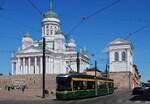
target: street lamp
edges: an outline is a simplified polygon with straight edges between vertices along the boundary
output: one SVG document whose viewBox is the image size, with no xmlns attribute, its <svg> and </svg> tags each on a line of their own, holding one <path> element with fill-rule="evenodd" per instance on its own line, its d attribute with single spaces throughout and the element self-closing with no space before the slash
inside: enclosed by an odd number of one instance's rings
<svg viewBox="0 0 150 104">
<path fill-rule="evenodd" d="M 43 63 L 42 61 L 43 67 L 43 96 L 41 97 L 45 98 L 45 44 L 46 46 L 45 41 L 45 37 L 43 37 L 43 57 L 42 55 L 43 59 Z"/>
<path fill-rule="evenodd" d="M 81 53 L 77 52 L 77 60 L 76 58 L 77 66 L 77 73 L 81 72 L 80 71 L 80 54 Z"/>
<path fill-rule="evenodd" d="M 96 57 L 94 63 L 95 61 L 95 96 L 97 96 L 97 64 Z M 90 56 L 95 57 L 95 55 L 93 54 Z"/>
</svg>

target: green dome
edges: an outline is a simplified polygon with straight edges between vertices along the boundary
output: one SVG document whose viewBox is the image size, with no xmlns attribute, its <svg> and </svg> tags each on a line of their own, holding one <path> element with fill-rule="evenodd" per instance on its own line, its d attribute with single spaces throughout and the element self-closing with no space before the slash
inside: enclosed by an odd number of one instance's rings
<svg viewBox="0 0 150 104">
<path fill-rule="evenodd" d="M 59 18 L 57 14 L 51 10 L 43 14 L 43 18 Z"/>
<path fill-rule="evenodd" d="M 30 37 L 31 39 L 31 35 L 29 33 L 25 33 L 24 36 L 25 37 Z"/>
</svg>

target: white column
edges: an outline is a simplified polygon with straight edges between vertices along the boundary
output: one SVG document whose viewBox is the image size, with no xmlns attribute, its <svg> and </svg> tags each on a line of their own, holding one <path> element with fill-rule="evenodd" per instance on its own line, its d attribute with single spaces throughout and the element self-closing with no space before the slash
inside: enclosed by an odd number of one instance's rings
<svg viewBox="0 0 150 104">
<path fill-rule="evenodd" d="M 25 71 L 25 58 L 23 58 L 23 68 L 21 72 L 21 74 L 26 74 L 24 73 Z"/>
<path fill-rule="evenodd" d="M 35 74 L 37 74 L 37 58 L 36 56 L 34 62 L 35 70 Z"/>
<path fill-rule="evenodd" d="M 16 72 L 15 72 L 17 76 L 18 72 L 18 60 L 17 58 L 16 67 Z"/>
<path fill-rule="evenodd" d="M 40 57 L 40 71 L 41 75 L 43 72 L 43 68 L 42 57 Z"/>
<path fill-rule="evenodd" d="M 29 56 L 28 58 L 28 73 L 26 74 L 32 74 L 30 73 L 31 69 L 31 60 Z"/>
<path fill-rule="evenodd" d="M 14 72 L 14 62 L 12 62 L 12 73 L 11 73 L 13 76 Z"/>
<path fill-rule="evenodd" d="M 21 65 L 20 60 L 20 58 L 18 58 L 17 61 L 17 74 L 21 74 L 21 70 L 20 65 Z"/>
<path fill-rule="evenodd" d="M 50 30 L 51 32 L 50 25 L 48 25 L 48 31 L 49 29 L 48 33 L 50 36 Z"/>
<path fill-rule="evenodd" d="M 17 76 L 18 72 L 18 60 L 17 58 L 16 65 L 15 73 Z"/>
<path fill-rule="evenodd" d="M 47 25 L 45 25 L 45 35 L 44 33 L 45 37 L 48 33 L 47 32 Z"/>
</svg>

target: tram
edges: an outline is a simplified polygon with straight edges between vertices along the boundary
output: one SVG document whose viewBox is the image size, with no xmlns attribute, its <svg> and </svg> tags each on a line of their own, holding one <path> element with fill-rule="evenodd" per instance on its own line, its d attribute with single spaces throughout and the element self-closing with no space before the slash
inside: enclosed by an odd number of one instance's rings
<svg viewBox="0 0 150 104">
<path fill-rule="evenodd" d="M 114 83 L 112 79 L 106 78 L 95 78 L 95 76 L 89 75 L 78 73 L 74 73 L 70 74 L 61 74 L 56 77 L 57 88 L 56 89 L 56 99 L 60 100 L 75 99 L 90 97 L 98 96 L 102 95 L 111 94 L 114 92 Z"/>
</svg>

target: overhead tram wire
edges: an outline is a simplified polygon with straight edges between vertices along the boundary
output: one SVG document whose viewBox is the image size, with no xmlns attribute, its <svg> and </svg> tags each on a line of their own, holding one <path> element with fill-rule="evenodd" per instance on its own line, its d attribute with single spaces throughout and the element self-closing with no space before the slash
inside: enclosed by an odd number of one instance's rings
<svg viewBox="0 0 150 104">
<path fill-rule="evenodd" d="M 150 24 L 146 25 L 140 28 L 133 32 L 129 33 L 127 37 L 125 38 L 128 39 L 133 35 L 145 29 L 146 28 L 150 27 Z"/>
<path fill-rule="evenodd" d="M 21 39 L 19 37 L 15 37 L 9 36 L 0 35 L 0 38 L 3 38 L 16 40 L 20 41 Z"/>
<path fill-rule="evenodd" d="M 5 16 L 0 15 L 0 18 L 3 19 L 7 20 L 16 24 L 23 27 L 33 30 L 36 32 L 41 33 L 41 31 L 32 27 L 25 24 L 21 22 L 16 21 L 15 19 Z M 41 17 L 42 13 L 34 4 L 34 3 L 31 2 L 33 1 L 29 0 L 28 1 L 32 7 L 36 9 L 40 15 Z M 0 6 L 0 10 L 2 10 L 3 10 L 2 6 Z M 1 8 L 2 8 L 2 9 L 1 9 Z"/>
<path fill-rule="evenodd" d="M 14 53 L 16 51 L 12 50 L 0 50 L 0 53 Z"/>
<path fill-rule="evenodd" d="M 34 30 L 36 32 L 41 33 L 41 31 L 32 27 L 20 22 L 19 22 L 12 18 L 5 16 L 0 15 L 0 18 L 14 23 L 22 27 Z"/>
<path fill-rule="evenodd" d="M 94 12 L 85 18 L 88 19 L 96 15 L 101 12 L 102 12 L 107 9 L 120 2 L 122 0 L 117 0 L 108 5 Z"/>
<path fill-rule="evenodd" d="M 39 16 L 42 16 L 42 12 L 41 11 L 31 0 L 27 0 L 32 7 L 41 15 Z"/>
<path fill-rule="evenodd" d="M 77 29 L 80 25 L 81 24 L 86 20 L 87 20 L 92 17 L 98 14 L 99 13 L 100 13 L 111 7 L 116 4 L 120 2 L 122 0 L 117 0 L 108 5 L 100 9 L 99 9 L 96 11 L 87 16 L 85 16 L 81 17 L 81 19 L 78 23 L 74 25 L 72 29 L 69 31 L 67 35 L 70 34 Z"/>
<path fill-rule="evenodd" d="M 0 6 L 0 10 L 3 10 L 4 1 L 1 1 Z"/>
</svg>

